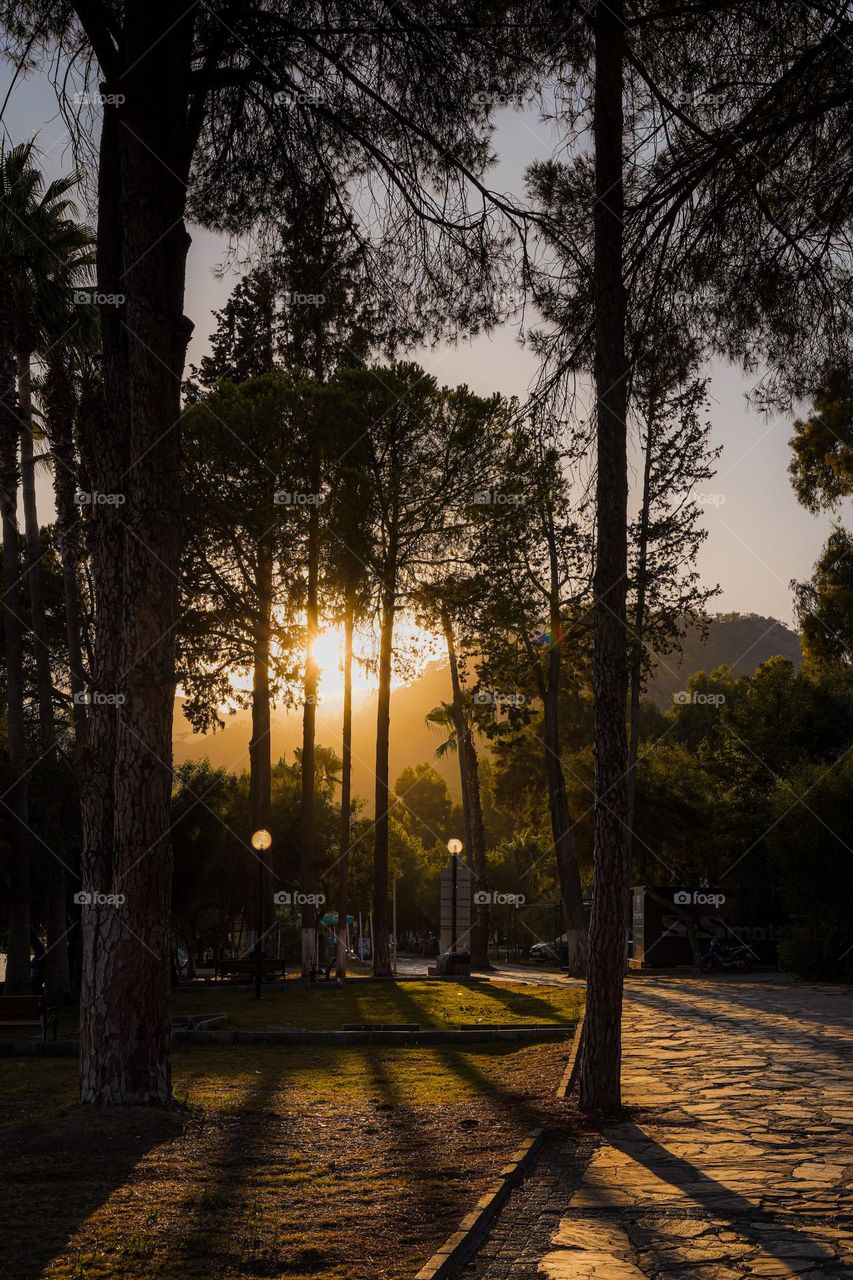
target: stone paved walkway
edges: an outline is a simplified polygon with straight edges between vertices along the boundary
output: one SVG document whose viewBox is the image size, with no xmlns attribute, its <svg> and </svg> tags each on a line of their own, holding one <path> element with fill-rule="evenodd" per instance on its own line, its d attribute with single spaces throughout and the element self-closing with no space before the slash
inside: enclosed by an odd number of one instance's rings
<svg viewBox="0 0 853 1280">
<path fill-rule="evenodd" d="M 465 1273 L 467 1280 L 738 1280 L 742 1277 L 853 1277 L 853 991 L 840 988 L 718 979 L 642 978 L 628 982 L 625 1027 L 625 1099 L 632 1120 L 610 1126 L 588 1159 L 583 1151 L 551 1152 L 509 1204 L 497 1229 Z"/>
</svg>

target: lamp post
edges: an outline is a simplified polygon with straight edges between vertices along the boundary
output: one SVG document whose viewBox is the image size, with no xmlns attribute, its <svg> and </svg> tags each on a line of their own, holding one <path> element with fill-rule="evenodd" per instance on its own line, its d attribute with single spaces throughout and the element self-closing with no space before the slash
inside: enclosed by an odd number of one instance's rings
<svg viewBox="0 0 853 1280">
<path fill-rule="evenodd" d="M 271 846 L 272 838 L 270 833 L 265 827 L 257 830 L 252 834 L 251 843 L 254 850 L 258 853 L 257 902 L 257 935 L 255 947 L 256 957 L 255 992 L 256 999 L 260 999 L 262 987 L 261 939 L 263 929 L 263 905 L 264 885 L 263 874 L 265 865 L 263 855 Z"/>
<path fill-rule="evenodd" d="M 462 841 L 457 838 L 452 838 L 446 843 L 452 859 L 451 866 L 451 940 L 450 951 L 451 955 L 457 950 L 457 893 L 458 871 L 458 855 L 462 852 L 463 846 Z"/>
</svg>

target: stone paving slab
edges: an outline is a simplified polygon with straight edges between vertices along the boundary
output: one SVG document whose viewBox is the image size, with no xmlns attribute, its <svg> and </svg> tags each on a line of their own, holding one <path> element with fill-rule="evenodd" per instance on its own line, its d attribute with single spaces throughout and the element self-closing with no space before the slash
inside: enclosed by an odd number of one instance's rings
<svg viewBox="0 0 853 1280">
<path fill-rule="evenodd" d="M 631 1119 L 609 1126 L 566 1192 L 561 1216 L 543 1245 L 548 1221 L 536 1208 L 538 1173 L 505 1210 L 507 1241 L 497 1241 L 466 1275 L 507 1280 L 740 1280 L 744 1277 L 853 1279 L 853 992 L 848 988 L 708 979 L 644 978 L 626 987 L 624 1097 Z M 525 1228 L 537 1240 L 534 1250 L 518 1248 Z"/>
</svg>

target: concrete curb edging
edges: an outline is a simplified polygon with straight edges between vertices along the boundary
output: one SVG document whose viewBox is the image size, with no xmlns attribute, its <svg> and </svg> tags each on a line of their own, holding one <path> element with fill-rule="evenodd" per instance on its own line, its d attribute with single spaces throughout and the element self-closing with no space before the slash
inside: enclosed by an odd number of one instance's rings
<svg viewBox="0 0 853 1280">
<path fill-rule="evenodd" d="M 506 1042 L 537 1043 L 566 1039 L 574 1033 L 573 1023 L 546 1027 L 526 1027 L 522 1025 L 500 1029 L 426 1029 L 418 1031 L 379 1031 L 310 1030 L 300 1029 L 276 1031 L 245 1030 L 191 1031 L 177 1029 L 172 1032 L 172 1042 L 180 1044 L 277 1044 L 281 1045 L 326 1044 L 342 1047 L 368 1045 L 428 1045 L 451 1044 L 458 1045 Z"/>
<path fill-rule="evenodd" d="M 415 1280 L 445 1280 L 467 1262 L 474 1255 L 514 1187 L 519 1185 L 535 1164 L 540 1154 L 545 1135 L 544 1128 L 537 1128 L 530 1133 L 501 1171 L 500 1180 L 492 1185 L 480 1198 L 472 1211 L 463 1218 L 457 1228 L 417 1274 Z"/>
<path fill-rule="evenodd" d="M 194 1030 L 176 1026 L 172 1031 L 172 1043 L 177 1044 L 298 1044 L 333 1044 L 339 1048 L 361 1047 L 365 1044 L 383 1044 L 389 1046 L 444 1044 L 496 1044 L 500 1043 L 539 1044 L 565 1039 L 575 1032 L 573 1043 L 579 1038 L 573 1023 L 551 1025 L 503 1027 L 423 1029 L 416 1032 L 390 1032 L 386 1030 L 358 1030 L 352 1033 L 341 1030 L 307 1030 L 299 1028 L 269 1032 L 258 1030 L 211 1030 L 204 1027 Z M 30 1039 L 12 1039 L 0 1042 L 0 1057 L 36 1056 L 53 1057 L 76 1057 L 80 1051 L 78 1041 L 50 1041 L 46 1043 L 34 1037 Z"/>
<path fill-rule="evenodd" d="M 568 1060 L 562 1077 L 555 1094 L 557 1099 L 564 1099 L 572 1092 L 574 1075 L 583 1035 L 586 1010 L 584 1006 L 576 1025 Z"/>
</svg>

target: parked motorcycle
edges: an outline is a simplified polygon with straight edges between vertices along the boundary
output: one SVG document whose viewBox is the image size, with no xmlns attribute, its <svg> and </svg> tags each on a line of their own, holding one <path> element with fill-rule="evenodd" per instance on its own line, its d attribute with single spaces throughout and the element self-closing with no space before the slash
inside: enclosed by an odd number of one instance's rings
<svg viewBox="0 0 853 1280">
<path fill-rule="evenodd" d="M 706 973 L 719 972 L 727 970 L 744 971 L 750 967 L 753 959 L 752 953 L 746 945 L 742 944 L 738 945 L 721 943 L 718 939 L 712 938 L 708 951 L 700 960 L 700 970 Z"/>
</svg>

